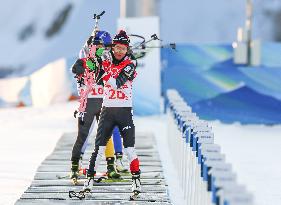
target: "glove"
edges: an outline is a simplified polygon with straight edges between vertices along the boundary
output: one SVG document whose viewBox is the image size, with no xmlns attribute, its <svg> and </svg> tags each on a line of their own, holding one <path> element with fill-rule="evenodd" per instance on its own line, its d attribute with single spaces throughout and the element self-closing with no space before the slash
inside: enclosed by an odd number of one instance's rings
<svg viewBox="0 0 281 205">
<path fill-rule="evenodd" d="M 128 79 L 127 78 L 123 73 L 119 73 L 121 74 L 116 78 L 116 83 L 117 89 L 118 89 L 126 83 Z"/>
<path fill-rule="evenodd" d="M 134 79 L 135 75 L 134 76 L 135 72 L 135 68 L 134 64 L 130 64 L 126 66 L 120 73 L 116 79 L 116 84 L 118 89 L 119 88 L 125 84 L 128 80 L 132 81 Z"/>
<path fill-rule="evenodd" d="M 130 64 L 126 66 L 123 70 L 124 74 L 126 75 L 129 80 L 133 78 L 135 70 L 135 68 L 134 64 Z"/>
<path fill-rule="evenodd" d="M 72 72 L 77 75 L 83 74 L 85 72 L 85 68 L 83 66 L 83 61 L 80 59 L 78 59 L 72 67 Z"/>
<path fill-rule="evenodd" d="M 96 52 L 96 56 L 101 57 L 103 54 L 105 50 L 104 48 L 98 48 Z"/>
<path fill-rule="evenodd" d="M 86 65 L 91 71 L 95 71 L 96 69 L 96 67 L 95 63 L 91 62 L 93 61 L 89 59 L 86 61 Z"/>
</svg>

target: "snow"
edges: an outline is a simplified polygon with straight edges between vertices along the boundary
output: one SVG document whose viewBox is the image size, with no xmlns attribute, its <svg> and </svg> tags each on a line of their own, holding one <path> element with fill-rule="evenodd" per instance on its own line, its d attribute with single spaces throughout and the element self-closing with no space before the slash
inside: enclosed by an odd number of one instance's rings
<svg viewBox="0 0 281 205">
<path fill-rule="evenodd" d="M 0 109 L 0 122 L 1 126 L 0 133 L 1 138 L 0 151 L 0 182 L 1 186 L 0 191 L 1 204 L 6 205 L 13 204 L 29 186 L 40 163 L 51 153 L 54 148 L 56 143 L 64 132 L 76 132 L 76 121 L 73 117 L 73 112 L 77 105 L 76 101 L 71 103 L 57 104 L 48 107 L 36 108 L 29 107 L 17 109 L 13 108 Z M 227 162 L 231 163 L 238 177 L 238 182 L 245 185 L 255 196 L 256 205 L 281 204 L 281 196 L 280 192 L 281 188 L 281 165 L 276 158 L 280 155 L 281 135 L 281 125 L 277 126 L 249 125 L 245 126 L 237 123 L 228 125 L 213 120 L 211 123 L 215 134 L 215 142 L 222 146 L 222 152 L 226 154 Z M 135 117 L 136 132 L 152 132 L 156 136 L 157 144 L 167 183 L 171 200 L 175 205 L 182 204 L 183 198 L 183 193 L 176 178 L 177 174 L 175 169 L 172 165 L 172 159 L 168 149 L 166 116 L 152 116 L 150 117 Z"/>
<path fill-rule="evenodd" d="M 150 117 L 135 118 L 134 121 L 136 127 L 136 131 L 145 132 L 149 132 L 154 133 L 157 142 L 157 146 L 164 171 L 165 178 L 168 185 L 168 191 L 171 201 L 175 205 L 181 205 L 184 200 L 183 195 L 183 191 L 180 186 L 177 176 L 178 176 L 177 171 L 173 165 L 173 159 L 170 153 L 168 144 L 167 127 L 167 116 L 152 116 Z"/>
<path fill-rule="evenodd" d="M 238 123 L 228 125 L 217 122 L 211 122 L 215 135 L 215 143 L 221 145 L 222 152 L 226 154 L 226 160 L 232 164 L 234 170 L 237 174 L 238 179 L 238 183 L 245 184 L 249 191 L 254 194 L 256 205 L 262 205 L 281 204 L 281 196 L 280 192 L 281 188 L 281 165 L 278 159 L 281 153 L 281 125 L 274 126 L 254 125 L 241 125 Z"/>
<path fill-rule="evenodd" d="M 77 105 L 76 101 L 70 103 L 53 105 L 49 107 L 35 108 L 29 107 L 18 109 L 14 108 L 0 109 L 0 122 L 1 126 L 0 133 L 1 138 L 0 151 L 0 182 L 1 186 L 0 191 L 0 196 L 1 200 L 0 205 L 4 205 L 14 204 L 16 201 L 28 187 L 33 179 L 36 170 L 41 163 L 53 150 L 58 140 L 64 132 L 76 132 L 76 121 L 73 117 L 73 112 Z M 177 172 L 171 166 L 172 160 L 167 150 L 165 116 L 154 116 L 152 117 L 135 117 L 136 132 L 151 132 L 155 134 L 158 144 L 160 155 L 162 161 L 166 179 L 169 186 L 169 192 L 174 204 L 181 204 L 182 200 L 181 191 L 177 187 L 179 186 L 177 181 L 174 177 Z"/>
<path fill-rule="evenodd" d="M 16 200 L 20 197 L 30 184 L 38 167 L 41 163 L 52 151 L 56 143 L 64 132 L 75 131 L 76 127 L 76 122 L 73 116 L 73 112 L 76 106 L 72 103 L 67 104 L 59 104 L 43 108 L 33 108 L 29 107 L 20 109 L 10 108 L 0 110 L 0 125 L 1 123 L 0 136 L 1 141 L 0 148 L 0 182 L 1 186 L 0 191 L 0 205 L 14 204 Z"/>
</svg>

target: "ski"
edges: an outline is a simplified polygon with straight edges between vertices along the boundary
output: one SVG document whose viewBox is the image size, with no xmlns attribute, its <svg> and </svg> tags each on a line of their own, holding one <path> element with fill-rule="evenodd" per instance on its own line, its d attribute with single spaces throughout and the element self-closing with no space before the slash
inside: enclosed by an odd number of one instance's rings
<svg viewBox="0 0 281 205">
<path fill-rule="evenodd" d="M 134 191 L 132 195 L 129 197 L 129 201 L 133 201 L 146 202 L 166 202 L 166 200 L 160 199 L 156 196 L 158 195 L 155 195 L 155 199 L 153 196 L 142 193 L 138 192 L 139 191 Z"/>
<path fill-rule="evenodd" d="M 56 178 L 59 179 L 66 179 L 70 178 L 70 174 L 66 174 L 68 175 L 59 176 L 61 175 L 56 175 Z"/>
<path fill-rule="evenodd" d="M 118 173 L 122 176 L 131 176 L 131 173 L 127 170 L 123 170 L 125 171 L 118 171 Z"/>
<path fill-rule="evenodd" d="M 155 194 L 155 198 L 150 195 L 151 196 L 143 195 L 142 193 L 138 192 L 135 192 L 129 197 L 128 201 L 132 201 L 147 202 L 166 202 L 166 200 L 163 200 L 156 197 L 156 195 Z M 71 190 L 70 192 L 69 190 L 69 198 L 76 198 L 80 200 L 82 200 L 86 198 L 86 195 L 91 196 L 91 199 L 95 199 L 94 194 L 94 193 L 87 191 L 82 190 L 80 191 L 75 191 Z M 126 201 L 126 199 L 118 199 L 121 201 Z"/>
<path fill-rule="evenodd" d="M 95 182 L 98 183 L 107 183 L 122 182 L 131 182 L 131 180 L 127 179 L 120 178 L 114 179 L 116 178 L 101 177 L 97 178 L 99 179 L 95 179 Z"/>
<path fill-rule="evenodd" d="M 56 178 L 59 179 L 68 179 L 72 176 L 69 174 L 65 175 L 59 176 L 61 175 L 56 175 Z M 86 172 L 85 170 L 87 169 L 82 169 L 82 167 L 79 171 L 79 173 L 78 178 L 82 176 L 86 176 Z M 94 175 L 97 176 L 107 176 L 107 173 L 105 172 L 98 172 Z M 126 175 L 127 177 L 127 174 Z"/>
</svg>

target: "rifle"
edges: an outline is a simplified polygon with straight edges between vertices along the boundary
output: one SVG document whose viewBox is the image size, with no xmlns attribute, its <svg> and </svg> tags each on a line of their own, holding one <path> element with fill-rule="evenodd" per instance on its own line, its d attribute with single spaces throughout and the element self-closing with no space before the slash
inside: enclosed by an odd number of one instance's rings
<svg viewBox="0 0 281 205">
<path fill-rule="evenodd" d="M 176 44 L 174 43 L 162 44 L 159 46 L 152 46 L 146 45 L 153 41 L 155 41 L 157 40 L 162 42 L 162 40 L 158 38 L 159 37 L 155 34 L 151 35 L 150 39 L 146 40 L 143 36 L 136 34 L 130 34 L 129 36 L 135 37 L 140 39 L 141 40 L 138 44 L 131 47 L 130 47 L 129 51 L 129 55 L 131 55 L 131 58 L 135 60 L 145 57 L 147 53 L 148 53 L 150 49 L 158 48 L 161 49 L 165 48 L 169 48 L 176 51 Z"/>
<path fill-rule="evenodd" d="M 93 45 L 88 48 L 86 67 L 85 71 L 81 77 L 82 79 L 83 77 L 83 84 L 85 85 L 85 89 L 82 88 L 79 93 L 80 97 L 79 102 L 80 104 L 77 111 L 76 109 L 74 112 L 75 119 L 78 112 L 81 119 L 80 123 L 83 124 L 84 122 L 83 118 L 84 118 L 87 103 L 87 99 L 89 94 L 92 90 L 92 87 L 95 82 L 95 73 L 93 72 L 94 68 L 97 69 L 97 65 L 95 64 L 98 62 L 92 62 L 93 59 L 92 58 L 93 56 L 91 54 L 96 52 L 96 47 L 97 46 Z M 98 30 L 98 22 L 103 14 L 106 12 L 104 11 L 103 11 L 99 14 L 94 14 L 93 20 L 94 19 L 95 20 L 95 24 L 93 34 L 93 38 L 91 39 L 94 39 Z"/>
</svg>

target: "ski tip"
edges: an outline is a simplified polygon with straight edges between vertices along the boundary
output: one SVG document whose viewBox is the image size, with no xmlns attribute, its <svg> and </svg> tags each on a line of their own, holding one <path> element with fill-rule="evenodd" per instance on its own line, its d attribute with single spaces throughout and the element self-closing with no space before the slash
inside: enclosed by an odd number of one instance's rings
<svg viewBox="0 0 281 205">
<path fill-rule="evenodd" d="M 69 198 L 72 198 L 74 193 L 74 191 L 69 191 Z"/>
</svg>

